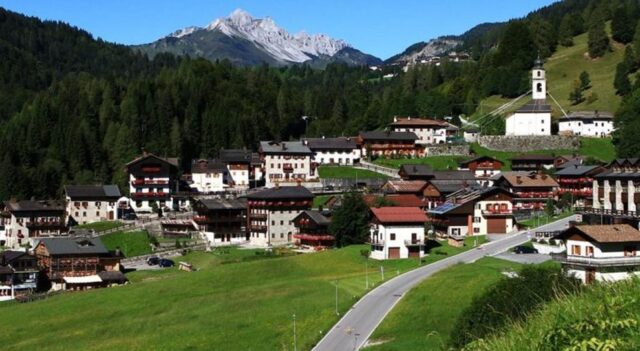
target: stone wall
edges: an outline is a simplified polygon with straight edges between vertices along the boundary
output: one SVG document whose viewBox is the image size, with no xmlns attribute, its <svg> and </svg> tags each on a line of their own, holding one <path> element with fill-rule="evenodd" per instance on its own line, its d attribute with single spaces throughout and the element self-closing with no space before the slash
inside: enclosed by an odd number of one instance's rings
<svg viewBox="0 0 640 351">
<path fill-rule="evenodd" d="M 479 145 L 491 150 L 517 152 L 528 152 L 542 150 L 577 150 L 580 146 L 580 141 L 579 137 L 573 136 L 565 136 L 554 135 L 550 136 L 479 136 L 478 141 Z"/>
<path fill-rule="evenodd" d="M 470 148 L 468 144 L 457 145 L 447 144 L 438 144 L 440 145 L 429 146 L 425 146 L 425 156 L 466 156 L 470 154 Z"/>
</svg>

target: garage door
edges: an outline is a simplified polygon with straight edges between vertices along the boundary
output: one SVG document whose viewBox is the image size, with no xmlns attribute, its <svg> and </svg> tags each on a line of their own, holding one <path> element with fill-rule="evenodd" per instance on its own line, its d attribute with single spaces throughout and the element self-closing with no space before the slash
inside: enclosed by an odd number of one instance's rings
<svg viewBox="0 0 640 351">
<path fill-rule="evenodd" d="M 506 218 L 490 218 L 487 225 L 489 234 L 501 234 L 506 233 Z"/>
<path fill-rule="evenodd" d="M 410 247 L 408 248 L 409 252 L 408 253 L 410 258 L 416 258 L 420 257 L 420 247 L 418 246 L 413 246 L 415 247 Z"/>
<path fill-rule="evenodd" d="M 398 247 L 392 247 L 388 248 L 388 257 L 391 259 L 399 259 L 400 257 L 400 248 Z"/>
</svg>

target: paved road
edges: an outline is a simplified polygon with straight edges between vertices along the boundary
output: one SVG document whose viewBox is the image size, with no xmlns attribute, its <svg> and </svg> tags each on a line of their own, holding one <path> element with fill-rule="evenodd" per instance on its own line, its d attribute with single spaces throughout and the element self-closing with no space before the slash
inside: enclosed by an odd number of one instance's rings
<svg viewBox="0 0 640 351">
<path fill-rule="evenodd" d="M 467 263 L 475 261 L 485 256 L 491 256 L 505 251 L 512 247 L 522 244 L 529 240 L 527 232 L 519 232 L 497 241 L 486 243 L 479 248 L 470 250 L 460 254 L 452 256 L 401 275 L 385 283 L 374 289 L 357 302 L 314 348 L 315 351 L 338 351 L 357 350 L 361 348 L 376 328 L 407 291 L 435 273 L 459 263 Z M 573 216 L 537 228 L 537 230 L 551 231 L 564 229 Z"/>
</svg>

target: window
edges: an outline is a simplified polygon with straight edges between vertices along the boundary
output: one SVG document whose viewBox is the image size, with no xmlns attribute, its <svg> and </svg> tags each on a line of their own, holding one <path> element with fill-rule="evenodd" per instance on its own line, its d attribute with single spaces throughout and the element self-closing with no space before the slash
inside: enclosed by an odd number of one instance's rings
<svg viewBox="0 0 640 351">
<path fill-rule="evenodd" d="M 578 245 L 572 245 L 572 255 L 580 256 L 581 254 L 581 247 Z"/>
<path fill-rule="evenodd" d="M 396 235 L 395 233 L 391 233 L 390 236 L 390 240 L 396 240 Z"/>
<path fill-rule="evenodd" d="M 542 83 L 537 83 L 537 89 L 536 87 L 537 92 L 542 92 Z M 540 72 L 537 73 L 540 74 Z"/>
<path fill-rule="evenodd" d="M 475 223 L 479 223 L 481 222 L 481 218 L 479 217 L 474 217 L 474 221 Z"/>
<path fill-rule="evenodd" d="M 284 234 L 282 233 L 280 233 L 280 237 L 281 239 L 284 238 Z"/>
<path fill-rule="evenodd" d="M 270 221 L 273 222 L 270 224 L 275 225 L 275 220 Z"/>
<path fill-rule="evenodd" d="M 100 216 L 100 212 L 98 211 L 96 211 L 96 216 L 99 217 Z"/>
<path fill-rule="evenodd" d="M 284 225 L 284 221 L 282 219 L 280 222 L 280 225 Z"/>
<path fill-rule="evenodd" d="M 480 228 L 475 228 L 473 229 L 474 233 L 479 233 L 480 232 Z"/>
</svg>

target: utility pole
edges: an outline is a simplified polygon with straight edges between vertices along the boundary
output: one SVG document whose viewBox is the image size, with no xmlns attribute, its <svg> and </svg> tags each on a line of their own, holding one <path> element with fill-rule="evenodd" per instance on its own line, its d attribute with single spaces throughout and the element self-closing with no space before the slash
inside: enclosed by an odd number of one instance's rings
<svg viewBox="0 0 640 351">
<path fill-rule="evenodd" d="M 335 283 L 335 311 L 336 315 L 339 315 L 338 306 L 338 280 L 336 280 Z"/>
<path fill-rule="evenodd" d="M 297 351 L 297 346 L 296 329 L 296 316 L 294 312 L 293 317 L 293 327 L 294 347 L 294 351 Z"/>
<path fill-rule="evenodd" d="M 369 257 L 365 258 L 365 282 L 366 288 L 368 291 L 369 286 L 368 275 L 368 258 Z"/>
<path fill-rule="evenodd" d="M 381 280 L 384 281 L 384 267 L 382 266 L 380 266 Z"/>
</svg>

